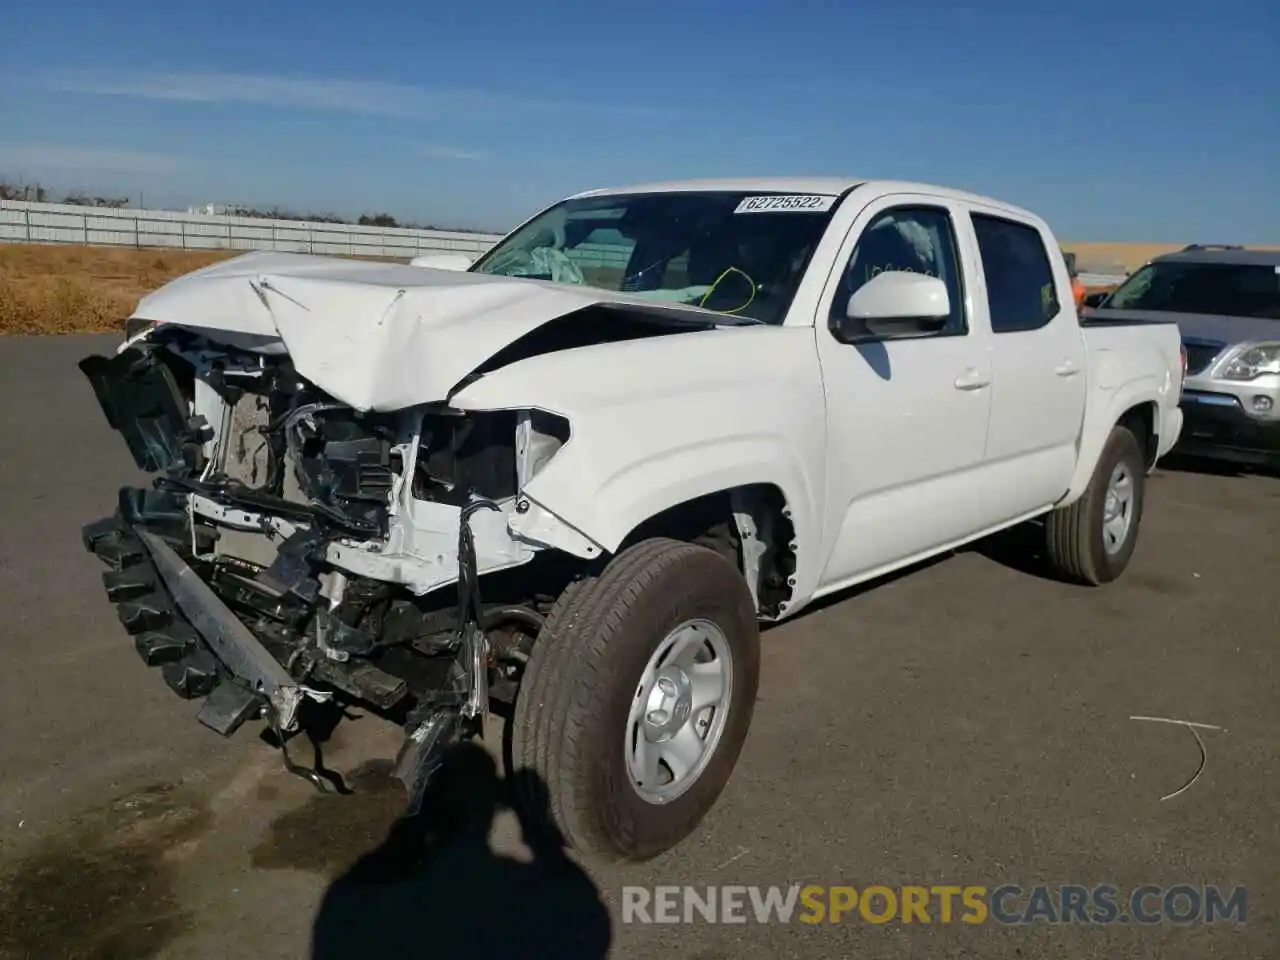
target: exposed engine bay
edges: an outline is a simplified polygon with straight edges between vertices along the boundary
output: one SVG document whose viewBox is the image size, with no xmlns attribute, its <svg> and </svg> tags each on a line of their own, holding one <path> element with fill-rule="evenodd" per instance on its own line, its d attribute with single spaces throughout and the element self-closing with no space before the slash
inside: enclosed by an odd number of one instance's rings
<svg viewBox="0 0 1280 960">
<path fill-rule="evenodd" d="M 112 568 L 104 576 L 108 593 L 143 657 L 181 696 L 206 698 L 199 719 L 226 736 L 253 717 L 265 717 L 282 740 L 298 726 L 307 701 L 360 701 L 405 724 L 408 736 L 401 766 L 410 791 L 427 776 L 419 762 L 434 740 L 489 712 L 489 700 L 513 696 L 517 672 L 554 599 L 580 563 L 511 532 L 508 519 L 530 508 L 517 497 L 522 484 L 568 440 L 569 423 L 543 411 L 464 412 L 436 404 L 390 413 L 358 412 L 298 377 L 288 356 L 212 347 L 195 334 L 173 329 L 128 346 L 114 357 L 88 357 L 81 363 L 112 426 L 120 431 L 141 469 L 157 474 L 153 488 L 122 489 L 118 515 L 85 528 L 85 545 Z M 316 772 L 296 767 L 285 753 L 286 765 L 324 788 Z"/>
</svg>

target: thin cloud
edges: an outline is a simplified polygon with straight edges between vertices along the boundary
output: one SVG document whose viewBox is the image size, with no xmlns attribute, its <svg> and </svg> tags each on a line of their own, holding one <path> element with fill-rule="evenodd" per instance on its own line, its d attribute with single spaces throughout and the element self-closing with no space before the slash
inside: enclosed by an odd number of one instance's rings
<svg viewBox="0 0 1280 960">
<path fill-rule="evenodd" d="M 187 165 L 185 159 L 162 154 L 86 146 L 73 146 L 37 143 L 0 143 L 0 167 L 67 173 L 105 173 L 135 175 L 164 175 L 178 171 Z"/>
<path fill-rule="evenodd" d="M 466 149 L 448 146 L 436 145 L 429 145 L 420 149 L 421 154 L 429 158 L 464 161 L 477 161 L 487 159 L 489 155 L 486 151 Z"/>
<path fill-rule="evenodd" d="M 406 119 L 433 119 L 449 115 L 463 115 L 606 110 L 614 113 L 663 115 L 669 111 L 643 107 L 586 104 L 519 98 L 468 90 L 437 89 L 380 81 L 211 72 L 107 71 L 53 71 L 27 78 L 28 83 L 42 88 L 79 94 L 167 101 L 210 103 L 248 103 L 289 108 L 340 112 Z"/>
</svg>

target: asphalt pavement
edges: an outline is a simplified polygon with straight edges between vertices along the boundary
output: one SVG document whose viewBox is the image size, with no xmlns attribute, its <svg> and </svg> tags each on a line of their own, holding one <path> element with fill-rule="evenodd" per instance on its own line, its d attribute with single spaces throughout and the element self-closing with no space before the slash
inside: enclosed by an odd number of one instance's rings
<svg viewBox="0 0 1280 960">
<path fill-rule="evenodd" d="M 118 486 L 138 479 L 119 439 L 108 430 L 75 363 L 85 353 L 110 349 L 112 337 L 0 338 L 0 650 L 0 957 L 310 958 L 318 929 L 318 955 L 390 955 L 385 943 L 412 943 L 424 958 L 465 943 L 484 956 L 682 958 L 815 957 L 1274 957 L 1280 954 L 1279 642 L 1280 478 L 1163 467 L 1150 479 L 1146 514 L 1134 562 L 1121 582 L 1097 590 L 1068 586 L 1044 577 L 1018 536 L 1001 538 L 839 598 L 765 634 L 761 689 L 749 741 L 731 785 L 700 831 L 672 854 L 633 868 L 582 865 L 523 843 L 514 816 L 500 809 L 486 844 L 487 813 L 499 797 L 482 758 L 461 757 L 457 779 L 473 791 L 479 833 L 422 863 L 391 856 L 409 841 L 382 844 L 401 801 L 386 772 L 399 735 L 368 716 L 343 723 L 326 746 L 325 761 L 353 784 L 351 796 L 323 796 L 282 769 L 278 755 L 248 727 L 226 741 L 195 723 L 196 705 L 179 700 L 138 658 L 101 592 L 100 566 L 79 544 L 80 524 L 110 513 Z M 1123 897 L 1140 884 L 1247 889 L 1245 922 L 1013 924 L 951 920 L 872 922 L 853 908 L 837 923 L 756 923 L 746 896 L 748 923 L 623 922 L 623 887 L 793 886 L 874 886 L 1115 886 Z M 1195 721 L 1219 730 L 1132 719 L 1133 715 Z"/>
</svg>

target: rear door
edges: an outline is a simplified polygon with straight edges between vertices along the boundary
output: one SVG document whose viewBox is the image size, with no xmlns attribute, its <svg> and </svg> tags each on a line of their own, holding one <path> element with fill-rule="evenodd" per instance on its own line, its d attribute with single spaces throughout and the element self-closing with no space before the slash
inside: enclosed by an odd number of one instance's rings
<svg viewBox="0 0 1280 960">
<path fill-rule="evenodd" d="M 1070 294 L 1070 284 L 1062 258 L 1049 255 L 1057 246 L 1044 224 L 1014 216 L 1005 210 L 969 203 L 966 220 L 978 253 L 981 295 L 974 298 L 974 312 L 991 331 L 989 346 L 993 384 L 987 440 L 984 501 L 1007 520 L 1051 505 L 1068 490 L 1078 456 L 1077 447 L 1085 410 L 1088 379 L 1084 341 Z"/>
</svg>

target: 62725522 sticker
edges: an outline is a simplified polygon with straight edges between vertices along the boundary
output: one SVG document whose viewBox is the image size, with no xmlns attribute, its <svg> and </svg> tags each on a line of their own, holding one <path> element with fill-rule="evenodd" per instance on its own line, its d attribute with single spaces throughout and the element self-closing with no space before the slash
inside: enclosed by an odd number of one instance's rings
<svg viewBox="0 0 1280 960">
<path fill-rule="evenodd" d="M 833 195 L 813 195 L 789 194 L 788 195 L 754 196 L 744 198 L 735 209 L 734 214 L 784 212 L 823 212 L 829 210 L 838 198 Z"/>
</svg>

